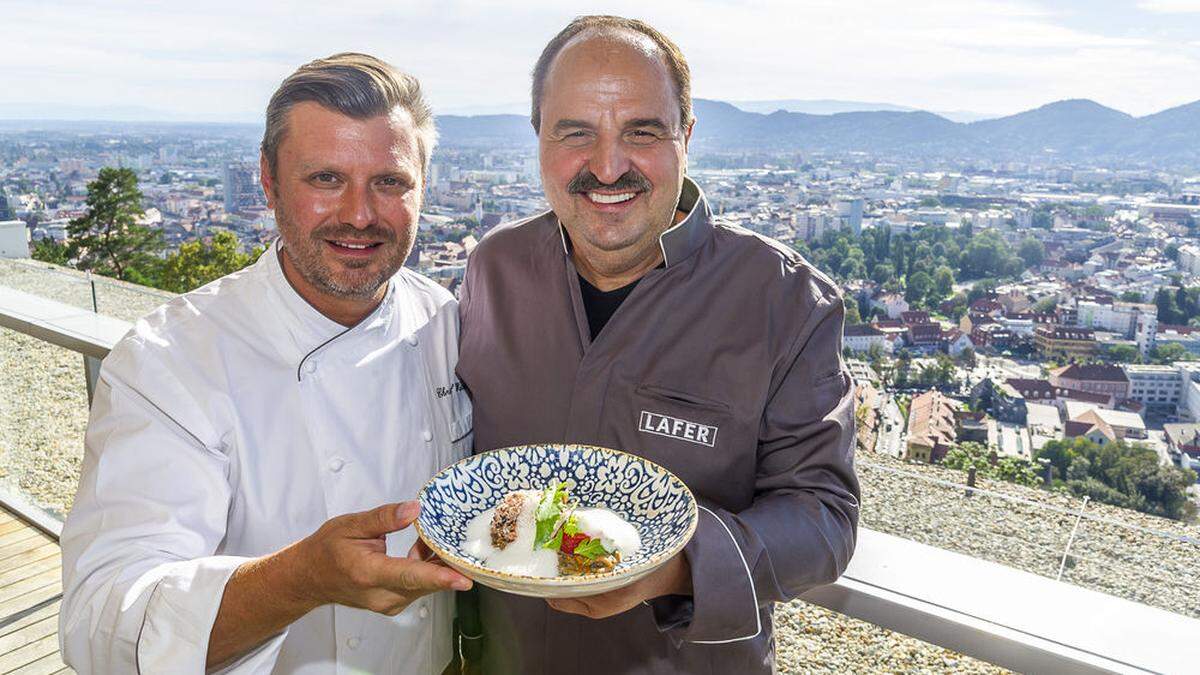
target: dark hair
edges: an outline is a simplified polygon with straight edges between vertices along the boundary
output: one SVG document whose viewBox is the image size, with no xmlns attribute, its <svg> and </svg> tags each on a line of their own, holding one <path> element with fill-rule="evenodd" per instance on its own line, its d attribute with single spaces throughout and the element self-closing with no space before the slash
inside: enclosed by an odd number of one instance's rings
<svg viewBox="0 0 1200 675">
<path fill-rule="evenodd" d="M 285 79 L 270 99 L 266 114 L 266 125 L 261 147 L 271 173 L 275 174 L 278 149 L 286 133 L 286 114 L 293 106 L 302 102 L 314 102 L 326 108 L 357 119 L 362 119 L 390 114 L 397 106 L 409 112 L 416 130 L 422 169 L 426 166 L 436 144 L 437 136 L 432 110 L 423 97 L 418 80 L 376 57 L 359 53 L 339 53 L 304 65 Z"/>
<path fill-rule="evenodd" d="M 690 70 L 686 60 L 678 46 L 658 30 L 640 20 L 608 15 L 589 15 L 575 18 L 548 43 L 537 60 L 532 76 L 532 101 L 531 122 L 536 133 L 540 128 L 541 116 L 541 106 L 544 82 L 551 64 L 568 41 L 586 31 L 593 31 L 601 35 L 626 31 L 645 36 L 652 40 L 659 48 L 670 73 L 674 85 L 680 112 L 680 124 L 685 127 L 693 121 L 690 87 Z"/>
</svg>

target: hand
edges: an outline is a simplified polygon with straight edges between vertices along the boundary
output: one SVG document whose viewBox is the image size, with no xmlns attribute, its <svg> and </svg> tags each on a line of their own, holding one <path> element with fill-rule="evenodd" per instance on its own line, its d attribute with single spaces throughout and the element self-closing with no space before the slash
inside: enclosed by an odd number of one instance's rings
<svg viewBox="0 0 1200 675">
<path fill-rule="evenodd" d="M 670 594 L 690 595 L 692 591 L 690 566 L 685 556 L 681 553 L 675 556 L 661 567 L 645 577 L 629 585 L 606 593 L 578 598 L 565 598 L 547 599 L 548 604 L 554 609 L 566 613 L 578 614 L 594 619 L 606 618 L 629 610 L 644 601 Z"/>
<path fill-rule="evenodd" d="M 297 591 L 317 606 L 332 603 L 366 609 L 391 616 L 397 615 L 419 597 L 442 590 L 468 590 L 472 581 L 438 562 L 427 562 L 420 553 L 429 550 L 415 545 L 406 558 L 389 557 L 386 553 L 385 535 L 409 527 L 417 517 L 420 507 L 412 501 L 382 506 L 369 511 L 348 514 L 330 519 L 313 534 L 293 547 L 297 576 Z"/>
</svg>

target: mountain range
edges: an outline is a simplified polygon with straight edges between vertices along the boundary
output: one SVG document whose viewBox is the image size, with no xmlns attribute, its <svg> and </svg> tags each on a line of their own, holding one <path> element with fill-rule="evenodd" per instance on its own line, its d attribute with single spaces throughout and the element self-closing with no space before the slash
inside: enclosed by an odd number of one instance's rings
<svg viewBox="0 0 1200 675">
<path fill-rule="evenodd" d="M 1020 161 L 1055 158 L 1061 161 L 1121 165 L 1181 166 L 1200 167 L 1200 100 L 1143 117 L 1134 117 L 1086 99 L 1062 100 L 1014 115 L 971 122 L 957 122 L 929 112 L 894 110 L 864 111 L 816 114 L 778 110 L 768 114 L 743 110 L 731 103 L 695 98 L 694 107 L 697 122 L 692 141 L 692 150 L 723 152 L 754 151 L 824 153 L 866 152 L 875 156 L 922 157 L 971 160 Z M 468 117 L 448 115 L 438 117 L 441 136 L 446 145 L 533 145 L 536 140 L 525 115 L 492 115 Z"/>
<path fill-rule="evenodd" d="M 690 149 L 694 152 L 736 153 L 751 152 L 823 154 L 865 153 L 876 158 L 1062 162 L 1114 166 L 1145 166 L 1200 169 L 1200 100 L 1139 118 L 1086 99 L 1063 100 L 1009 116 L 971 121 L 954 121 L 942 115 L 885 104 L 839 101 L 774 100 L 742 103 L 770 113 L 747 110 L 725 101 L 694 99 L 697 121 Z M 124 127 L 211 133 L 235 133 L 253 138 L 261 134 L 261 123 L 217 123 L 200 121 L 106 122 L 101 120 L 148 114 L 141 109 L 111 110 L 109 118 L 96 109 L 80 109 L 75 121 L 65 120 L 72 110 L 55 119 L 37 121 L 6 119 L 14 112 L 34 113 L 33 106 L 0 105 L 0 131 L 31 129 L 101 129 L 107 133 Z M 452 147 L 533 147 L 537 141 L 525 114 L 490 114 L 482 115 L 438 115 L 441 144 Z M 885 109 L 821 113 L 791 111 L 787 107 L 836 110 L 841 106 Z"/>
</svg>

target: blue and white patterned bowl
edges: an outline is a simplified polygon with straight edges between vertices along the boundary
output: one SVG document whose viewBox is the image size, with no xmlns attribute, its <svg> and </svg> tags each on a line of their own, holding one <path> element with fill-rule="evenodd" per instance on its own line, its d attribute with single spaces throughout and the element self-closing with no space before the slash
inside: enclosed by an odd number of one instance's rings
<svg viewBox="0 0 1200 675">
<path fill-rule="evenodd" d="M 688 487 L 668 470 L 643 458 L 607 448 L 581 445 L 527 445 L 496 450 L 467 458 L 441 471 L 424 486 L 419 495 L 420 513 L 416 525 L 419 536 L 448 565 L 477 582 L 502 591 L 534 597 L 580 597 L 610 591 L 639 580 L 682 551 L 694 533 L 698 517 L 697 503 Z M 504 495 L 513 490 L 541 489 L 556 481 L 564 483 L 583 507 L 608 507 L 637 528 L 643 545 L 635 555 L 621 561 L 613 571 L 579 576 L 546 578 L 505 573 L 485 567 L 481 561 L 463 552 L 467 524 L 478 514 L 497 505 Z"/>
</svg>

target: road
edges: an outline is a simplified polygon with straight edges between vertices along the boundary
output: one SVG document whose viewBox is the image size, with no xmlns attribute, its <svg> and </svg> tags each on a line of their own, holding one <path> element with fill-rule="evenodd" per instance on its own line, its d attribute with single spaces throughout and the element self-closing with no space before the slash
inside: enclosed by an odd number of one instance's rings
<svg viewBox="0 0 1200 675">
<path fill-rule="evenodd" d="M 880 411 L 879 427 L 875 452 L 896 457 L 902 457 L 904 445 L 904 430 L 905 422 L 897 405 L 894 398 L 889 396 Z"/>
</svg>

